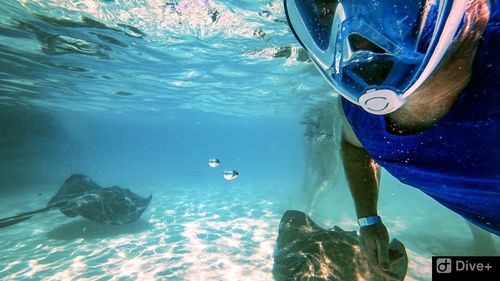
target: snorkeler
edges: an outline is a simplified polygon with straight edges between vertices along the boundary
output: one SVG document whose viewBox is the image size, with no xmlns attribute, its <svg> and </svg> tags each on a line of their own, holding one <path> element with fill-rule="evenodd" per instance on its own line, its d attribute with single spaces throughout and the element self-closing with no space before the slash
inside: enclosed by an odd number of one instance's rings
<svg viewBox="0 0 500 281">
<path fill-rule="evenodd" d="M 361 245 L 368 257 L 383 270 L 387 270 L 389 265 L 388 244 L 388 232 L 377 211 L 378 189 L 380 178 L 380 165 L 402 182 L 419 189 L 470 222 L 500 236 L 500 130 L 498 67 L 499 17 L 498 1 L 477 0 L 459 1 L 446 0 L 426 1 L 403 1 L 399 0 L 379 1 L 364 0 L 344 1 L 310 0 L 285 0 L 287 19 L 295 35 L 326 80 L 342 95 L 341 108 L 345 116 L 342 141 L 342 154 L 345 171 L 354 201 L 360 227 Z"/>
<path fill-rule="evenodd" d="M 318 203 L 326 192 L 330 191 L 335 183 L 337 178 L 340 159 L 339 153 L 340 139 L 340 127 L 338 121 L 339 112 L 336 106 L 337 101 L 336 97 L 310 108 L 305 114 L 301 123 L 305 125 L 306 129 L 304 134 L 303 143 L 305 158 L 305 167 L 302 188 L 308 198 L 307 214 L 312 217 Z"/>
</svg>

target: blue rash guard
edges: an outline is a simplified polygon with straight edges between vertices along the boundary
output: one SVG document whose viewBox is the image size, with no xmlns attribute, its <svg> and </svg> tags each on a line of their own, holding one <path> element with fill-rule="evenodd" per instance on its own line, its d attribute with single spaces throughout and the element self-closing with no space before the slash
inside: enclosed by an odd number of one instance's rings
<svg viewBox="0 0 500 281">
<path fill-rule="evenodd" d="M 498 5 L 491 0 L 490 20 L 481 40 L 474 62 L 471 81 L 448 113 L 430 129 L 411 135 L 395 135 L 387 131 L 385 118 L 365 112 L 362 108 L 343 99 L 342 104 L 344 112 L 356 135 L 370 156 L 391 174 L 402 182 L 419 189 L 453 211 L 459 214 L 471 222 L 495 234 L 500 235 L 500 79 L 498 68 L 500 43 L 499 33 L 500 29 Z"/>
</svg>

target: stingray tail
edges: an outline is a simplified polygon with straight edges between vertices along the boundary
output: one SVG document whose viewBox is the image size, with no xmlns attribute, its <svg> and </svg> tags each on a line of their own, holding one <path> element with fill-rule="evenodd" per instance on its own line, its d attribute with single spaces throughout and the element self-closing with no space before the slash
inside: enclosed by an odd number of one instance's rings
<svg viewBox="0 0 500 281">
<path fill-rule="evenodd" d="M 51 207 L 47 207 L 33 211 L 20 214 L 14 216 L 1 219 L 0 220 L 0 228 L 1 228 L 17 224 L 30 218 L 37 214 L 45 212 L 59 207 L 57 206 L 49 206 Z"/>
</svg>

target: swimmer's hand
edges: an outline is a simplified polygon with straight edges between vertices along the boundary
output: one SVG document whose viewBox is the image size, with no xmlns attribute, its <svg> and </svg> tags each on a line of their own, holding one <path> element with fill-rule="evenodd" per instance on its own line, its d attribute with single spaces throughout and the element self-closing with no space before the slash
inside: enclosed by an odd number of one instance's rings
<svg viewBox="0 0 500 281">
<path fill-rule="evenodd" d="M 378 223 L 372 225 L 366 226 L 361 228 L 360 233 L 360 242 L 361 248 L 367 257 L 370 262 L 376 267 L 383 276 L 392 280 L 399 280 L 402 279 L 395 274 L 390 271 L 391 264 L 395 263 L 399 259 L 390 259 L 389 252 L 389 237 L 387 229 L 383 223 Z"/>
</svg>

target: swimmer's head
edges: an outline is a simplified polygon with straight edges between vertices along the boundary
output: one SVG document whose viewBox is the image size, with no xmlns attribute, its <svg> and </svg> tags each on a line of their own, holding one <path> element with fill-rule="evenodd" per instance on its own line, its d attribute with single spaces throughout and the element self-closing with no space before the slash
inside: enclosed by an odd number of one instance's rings
<svg viewBox="0 0 500 281">
<path fill-rule="evenodd" d="M 464 1 L 440 0 L 405 1 L 397 0 L 376 1 L 372 0 L 285 0 L 285 6 L 288 22 L 293 32 L 321 73 L 340 94 L 350 101 L 362 107 L 370 113 L 381 115 L 390 113 L 400 108 L 411 94 L 415 93 L 438 67 L 451 47 L 459 41 L 464 30 L 473 28 L 475 23 L 467 19 L 471 4 L 487 6 L 488 0 Z"/>
</svg>

